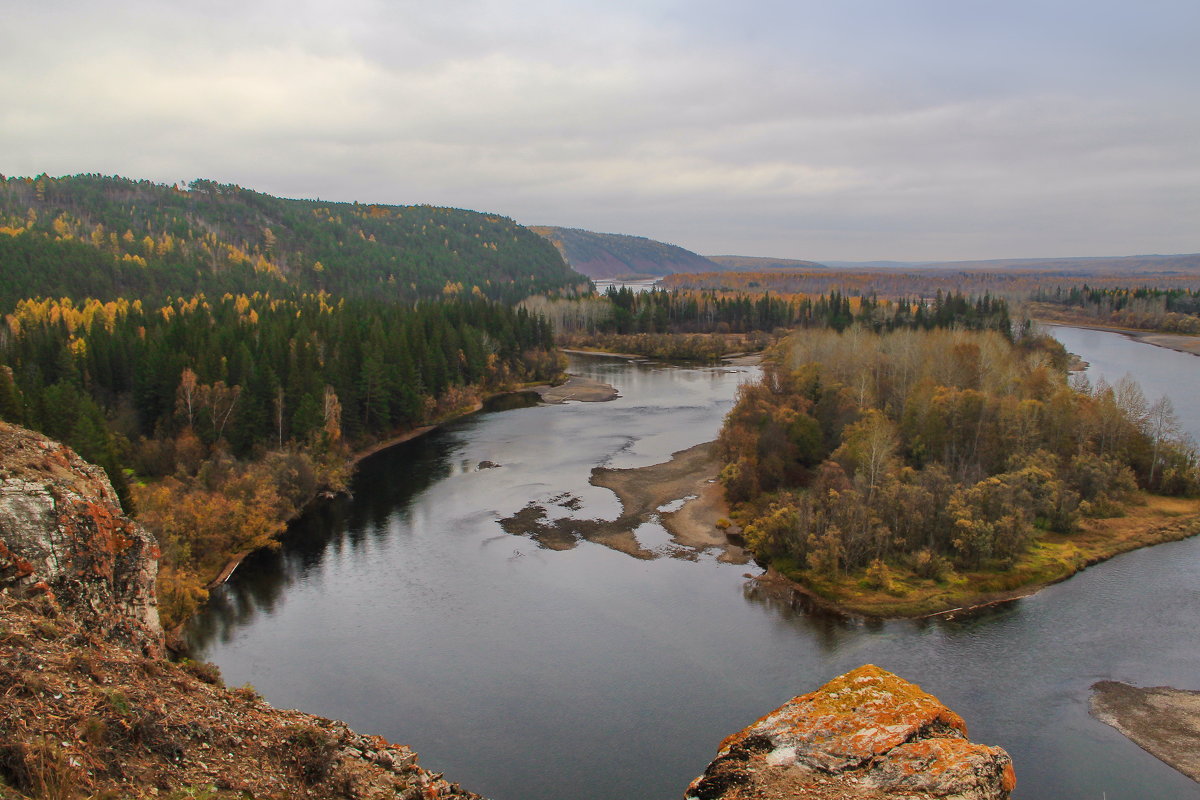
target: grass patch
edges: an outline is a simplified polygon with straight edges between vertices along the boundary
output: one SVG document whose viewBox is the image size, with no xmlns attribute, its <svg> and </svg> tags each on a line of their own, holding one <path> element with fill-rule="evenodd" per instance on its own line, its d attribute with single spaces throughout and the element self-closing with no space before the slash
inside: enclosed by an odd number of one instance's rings
<svg viewBox="0 0 1200 800">
<path fill-rule="evenodd" d="M 916 617 L 983 604 L 1026 593 L 1067 578 L 1087 566 L 1141 547 L 1183 539 L 1200 533 L 1200 499 L 1156 496 L 1142 493 L 1116 517 L 1082 520 L 1079 530 L 1068 534 L 1045 533 L 1010 568 L 948 573 L 942 581 L 920 577 L 906 567 L 888 564 L 892 584 L 885 589 L 862 570 L 832 578 L 811 573 L 792 561 L 780 559 L 772 564 L 777 571 L 845 611 L 872 617 Z"/>
</svg>

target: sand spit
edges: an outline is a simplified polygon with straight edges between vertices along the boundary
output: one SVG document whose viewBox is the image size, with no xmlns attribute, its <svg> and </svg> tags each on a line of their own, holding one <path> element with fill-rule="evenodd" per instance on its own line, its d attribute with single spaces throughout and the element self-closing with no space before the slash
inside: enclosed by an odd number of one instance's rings
<svg viewBox="0 0 1200 800">
<path fill-rule="evenodd" d="M 670 461 L 645 467 L 629 469 L 594 468 L 590 481 L 593 485 L 613 490 L 620 500 L 624 511 L 616 520 L 582 520 L 563 515 L 552 519 L 552 505 L 572 509 L 574 498 L 562 495 L 543 504 L 530 503 L 515 514 L 500 521 L 503 529 L 512 534 L 529 536 L 548 549 L 571 549 L 584 540 L 603 545 L 638 558 L 650 560 L 666 555 L 679 558 L 695 558 L 701 552 L 713 548 L 722 550 L 719 560 L 734 563 L 747 563 L 750 555 L 730 541 L 715 523 L 728 512 L 720 485 L 716 481 L 720 466 L 715 457 L 715 443 L 705 443 L 673 454 Z M 666 550 L 645 548 L 637 539 L 634 529 L 656 518 L 671 535 L 673 547 Z M 678 509 L 661 510 L 681 503 Z"/>
<path fill-rule="evenodd" d="M 1093 683 L 1090 710 L 1093 716 L 1120 731 L 1143 749 L 1194 780 L 1200 781 L 1200 692 L 1161 687 L 1141 688 L 1113 681 Z"/>
</svg>

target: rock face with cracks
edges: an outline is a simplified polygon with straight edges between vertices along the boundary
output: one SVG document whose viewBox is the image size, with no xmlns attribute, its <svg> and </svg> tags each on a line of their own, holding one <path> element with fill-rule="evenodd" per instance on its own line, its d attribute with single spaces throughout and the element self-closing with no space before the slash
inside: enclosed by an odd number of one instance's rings
<svg viewBox="0 0 1200 800">
<path fill-rule="evenodd" d="M 104 470 L 85 461 L 65 445 L 20 427 L 0 422 L 0 592 L 19 598 L 44 595 L 58 603 L 92 632 L 113 642 L 140 648 L 149 656 L 163 652 L 163 633 L 158 619 L 155 589 L 158 549 L 154 538 L 124 513 Z"/>
<path fill-rule="evenodd" d="M 61 444 L 29 431 L 0 422 L 0 798 L 177 798 L 307 800 L 482 800 L 422 765 L 408 747 L 352 731 L 346 724 L 295 711 L 272 708 L 249 687 L 226 689 L 212 664 L 165 661 L 155 598 L 157 548 L 153 537 L 123 513 L 105 473 Z"/>
<path fill-rule="evenodd" d="M 813 693 L 797 697 L 723 742 L 717 757 L 689 788 L 686 797 L 696 800 L 729 800 L 757 798 L 953 798 L 957 800 L 1005 800 L 1016 785 L 1010 756 L 1002 749 L 969 742 L 963 719 L 921 688 L 871 664 L 834 679 Z"/>
</svg>

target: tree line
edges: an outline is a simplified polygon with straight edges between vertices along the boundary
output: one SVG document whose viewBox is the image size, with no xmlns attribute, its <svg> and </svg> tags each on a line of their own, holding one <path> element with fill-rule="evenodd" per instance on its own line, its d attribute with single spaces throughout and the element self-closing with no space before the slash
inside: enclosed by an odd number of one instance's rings
<svg viewBox="0 0 1200 800">
<path fill-rule="evenodd" d="M 750 272 L 717 272 L 669 275 L 659 282 L 666 289 L 684 289 L 729 292 L 821 295 L 836 290 L 856 297 L 875 295 L 881 298 L 915 297 L 930 299 L 940 290 L 944 295 L 958 291 L 975 295 L 987 293 L 1014 301 L 1025 298 L 1047 286 L 1080 287 L 1128 287 L 1130 272 L 1136 272 L 1139 282 L 1159 288 L 1200 289 L 1200 276 L 1194 255 L 1177 264 L 1159 263 L 1133 264 L 1114 272 L 1111 267 L 1088 269 L 1086 258 L 1065 268 L 1048 264 L 1043 268 L 999 264 L 961 268 L 825 268 L 766 270 Z"/>
<path fill-rule="evenodd" d="M 741 334 L 773 331 L 784 328 L 831 328 L 839 331 L 856 324 L 875 331 L 956 326 L 969 329 L 992 329 L 1008 335 L 1012 325 L 1006 300 L 987 294 L 977 297 L 937 291 L 931 299 L 881 299 L 873 295 L 855 297 L 837 290 L 816 296 L 783 294 L 654 289 L 643 292 L 613 285 L 601 296 L 573 299 L 538 297 L 526 299 L 523 306 L 551 320 L 559 334 L 578 344 L 588 337 L 622 337 L 646 335 Z"/>
<path fill-rule="evenodd" d="M 1086 285 L 1069 287 L 1057 286 L 1053 289 L 1039 289 L 1030 296 L 1033 300 L 1070 310 L 1086 318 L 1104 324 L 1137 329 L 1192 334 L 1200 333 L 1200 290 L 1187 288 L 1119 287 L 1097 287 Z"/>
</svg>

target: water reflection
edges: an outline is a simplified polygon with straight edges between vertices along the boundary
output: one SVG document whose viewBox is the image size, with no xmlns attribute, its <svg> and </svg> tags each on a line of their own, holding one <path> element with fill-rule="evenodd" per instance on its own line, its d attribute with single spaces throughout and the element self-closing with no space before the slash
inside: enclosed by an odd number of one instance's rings
<svg viewBox="0 0 1200 800">
<path fill-rule="evenodd" d="M 283 550 L 250 558 L 190 630 L 201 656 L 218 662 L 230 683 L 252 682 L 273 703 L 345 719 L 359 729 L 414 745 L 426 764 L 497 800 L 675 798 L 708 761 L 720 740 L 790 698 L 865 662 L 877 663 L 923 685 L 967 719 L 974 739 L 1007 747 L 1016 760 L 1021 800 L 1062 797 L 1200 797 L 1195 785 L 1086 715 L 1088 686 L 1099 678 L 1194 688 L 1200 646 L 1194 623 L 1200 616 L 1200 548 L 1194 540 L 1129 554 L 1026 599 L 946 619 L 869 623 L 810 611 L 790 600 L 747 590 L 746 566 L 720 564 L 712 554 L 641 561 L 586 542 L 570 552 L 550 552 L 501 531 L 498 521 L 531 501 L 549 503 L 566 492 L 580 499 L 580 517 L 614 519 L 621 511 L 610 493 L 587 483 L 593 466 L 641 467 L 713 437 L 745 371 L 667 370 L 600 359 L 576 360 L 574 370 L 614 384 L 623 395 L 612 403 L 522 408 L 474 417 L 366 461 L 355 478 L 352 497 L 321 504 L 292 528 Z"/>
</svg>

